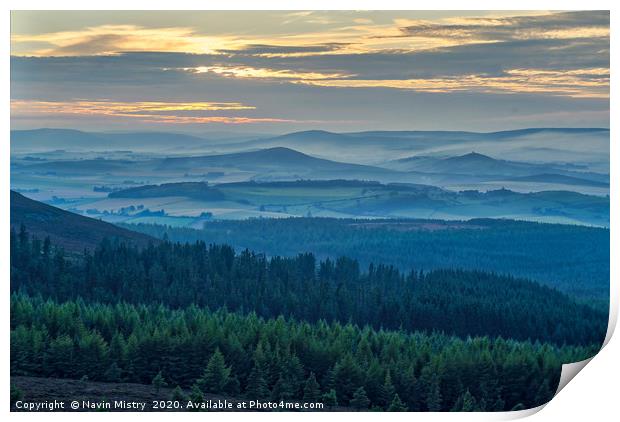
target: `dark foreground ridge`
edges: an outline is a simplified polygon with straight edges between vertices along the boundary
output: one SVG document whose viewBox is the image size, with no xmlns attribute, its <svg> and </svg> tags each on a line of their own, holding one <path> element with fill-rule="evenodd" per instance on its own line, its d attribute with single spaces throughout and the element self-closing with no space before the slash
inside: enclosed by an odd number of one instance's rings
<svg viewBox="0 0 620 422">
<path fill-rule="evenodd" d="M 94 249 L 104 238 L 121 240 L 145 247 L 150 242 L 159 242 L 150 236 L 122 228 L 109 223 L 75 214 L 28 198 L 16 192 L 11 190 L 10 197 L 10 217 L 11 227 L 18 230 L 21 225 L 27 226 L 31 233 L 41 240 L 48 236 L 52 242 L 70 252 L 80 252 L 86 249 Z"/>
</svg>

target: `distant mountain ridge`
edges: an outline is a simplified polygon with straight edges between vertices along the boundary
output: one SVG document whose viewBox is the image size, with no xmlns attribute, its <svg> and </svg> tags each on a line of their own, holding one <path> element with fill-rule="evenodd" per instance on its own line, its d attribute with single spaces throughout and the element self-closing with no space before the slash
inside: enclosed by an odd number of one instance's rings
<svg viewBox="0 0 620 422">
<path fill-rule="evenodd" d="M 500 156 L 508 160 L 546 162 L 569 162 L 578 160 L 580 164 L 587 163 L 594 165 L 593 171 L 607 173 L 609 157 L 609 130 L 604 128 L 530 128 L 517 130 L 483 133 L 460 131 L 377 131 L 350 133 L 336 133 L 318 130 L 295 132 L 283 135 L 252 140 L 227 145 L 230 150 L 261 149 L 275 147 L 286 147 L 319 157 L 331 159 L 335 157 L 342 161 L 380 166 L 384 163 L 415 154 L 439 157 L 462 155 L 474 150 L 485 155 Z"/>
<path fill-rule="evenodd" d="M 387 183 L 401 182 L 440 186 L 444 187 L 461 183 L 507 182 L 512 181 L 523 184 L 528 182 L 551 185 L 548 189 L 562 189 L 562 185 L 583 191 L 593 188 L 606 190 L 609 186 L 608 175 L 578 170 L 569 166 L 500 160 L 475 152 L 444 158 L 424 156 L 412 156 L 390 161 L 381 166 L 376 166 L 330 160 L 314 156 L 287 147 L 271 147 L 262 149 L 220 154 L 178 156 L 137 160 L 99 158 L 80 160 L 47 160 L 23 161 L 13 170 L 53 176 L 106 175 L 110 174 L 125 175 L 128 179 L 137 172 L 153 177 L 166 175 L 177 180 L 189 174 L 221 174 L 235 172 L 238 180 L 261 180 L 266 181 L 312 179 L 320 180 L 343 179 L 371 180 Z"/>
<path fill-rule="evenodd" d="M 135 150 L 150 149 L 154 147 L 163 148 L 170 148 L 174 143 L 191 144 L 205 144 L 208 140 L 201 137 L 178 133 L 152 132 L 111 133 L 97 132 L 87 132 L 71 129 L 61 129 L 44 128 L 31 130 L 11 130 L 11 150 L 16 151 L 32 149 L 37 150 L 54 150 L 58 149 L 79 150 L 102 150 L 125 149 Z"/>
<path fill-rule="evenodd" d="M 445 156 L 461 155 L 471 151 L 515 161 L 562 162 L 594 166 L 589 170 L 607 173 L 609 165 L 609 128 L 527 128 L 522 129 L 484 133 L 461 131 L 375 131 L 338 133 L 321 130 L 311 130 L 288 133 L 276 136 L 262 135 L 189 134 L 158 132 L 112 133 L 96 132 L 86 132 L 70 129 L 11 130 L 11 154 L 63 149 L 69 151 L 91 151 L 128 150 L 142 152 L 178 154 L 183 151 L 195 155 L 210 155 L 243 152 L 280 147 L 288 148 L 320 158 L 350 163 L 379 166 L 387 162 L 412 155 Z"/>
<path fill-rule="evenodd" d="M 414 171 L 428 173 L 494 177 L 500 180 L 514 180 L 529 181 L 560 183 L 569 182 L 574 185 L 597 186 L 604 187 L 608 186 L 607 175 L 589 172 L 581 172 L 573 170 L 566 170 L 564 166 L 549 164 L 538 164 L 497 159 L 473 151 L 463 155 L 445 158 L 441 158 L 422 156 L 405 157 L 388 163 L 386 167 L 402 171 Z"/>
<path fill-rule="evenodd" d="M 374 180 L 382 182 L 409 181 L 414 183 L 416 176 L 390 169 L 374 166 L 330 160 L 313 156 L 286 147 L 274 147 L 250 151 L 238 152 L 234 153 L 183 157 L 174 157 L 163 159 L 156 167 L 156 171 L 202 172 L 206 169 L 218 169 L 224 171 L 233 169 L 237 171 L 245 172 L 250 180 L 287 180 L 310 179 L 324 180 L 335 179 L 345 179 Z"/>
<path fill-rule="evenodd" d="M 449 140 L 494 139 L 503 139 L 545 133 L 568 134 L 598 133 L 609 134 L 609 128 L 525 128 L 523 129 L 489 132 L 412 130 L 408 131 L 378 131 L 346 132 L 340 133 L 321 130 L 310 130 L 287 133 L 282 135 L 257 137 L 256 139 L 239 142 L 246 145 L 261 144 L 264 149 L 269 144 L 277 144 L 282 141 L 301 140 L 309 140 L 319 142 L 323 142 L 327 140 L 338 141 L 349 141 L 355 143 L 362 141 L 371 143 L 380 140 L 392 140 L 400 138 L 409 139 L 444 141 Z M 72 129 L 48 128 L 22 130 L 11 130 L 11 138 L 12 148 L 39 147 L 48 147 L 52 149 L 60 149 L 73 146 L 88 147 L 98 149 L 102 146 L 109 147 L 121 147 L 132 148 L 132 142 L 149 142 L 156 146 L 170 146 L 171 142 L 205 143 L 218 134 L 190 134 L 167 132 L 89 132 Z M 223 139 L 232 140 L 249 136 L 219 134 Z"/>
<path fill-rule="evenodd" d="M 335 133 L 323 130 L 300 131 L 277 136 L 223 137 L 209 139 L 192 135 L 158 132 L 112 133 L 51 129 L 12 132 L 11 147 L 12 187 L 26 190 L 39 189 L 38 198 L 49 200 L 54 196 L 86 199 L 97 195 L 93 193 L 102 186 L 112 191 L 131 186 L 205 181 L 211 184 L 252 181 L 353 180 L 430 185 L 453 191 L 472 190 L 496 190 L 503 187 L 522 193 L 553 190 L 577 192 L 588 195 L 605 196 L 609 194 L 609 130 L 602 128 L 530 128 L 507 131 L 483 133 L 460 131 L 378 131 Z M 66 189 L 59 189 L 56 184 L 57 178 L 67 178 Z M 30 152 L 29 146 L 37 148 Z"/>
</svg>

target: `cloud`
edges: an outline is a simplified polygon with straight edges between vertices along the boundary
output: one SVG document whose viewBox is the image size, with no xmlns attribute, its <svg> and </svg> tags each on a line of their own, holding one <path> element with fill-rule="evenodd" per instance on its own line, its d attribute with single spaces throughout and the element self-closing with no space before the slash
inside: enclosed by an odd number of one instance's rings
<svg viewBox="0 0 620 422">
<path fill-rule="evenodd" d="M 486 17 L 482 18 L 478 17 L 452 18 L 439 22 L 415 21 L 400 20 L 402 37 L 447 38 L 484 40 L 498 42 L 498 41 L 532 39 L 569 39 L 582 38 L 609 37 L 610 21 L 609 11 L 589 11 L 587 12 L 570 12 L 534 15 L 535 16 Z"/>
<path fill-rule="evenodd" d="M 376 80 L 354 79 L 332 79 L 298 80 L 297 83 L 327 87 L 354 88 L 390 88 L 426 92 L 444 93 L 453 92 L 514 93 L 534 93 L 587 98 L 609 98 L 609 70 L 604 68 L 595 68 L 570 71 L 554 71 L 535 69 L 515 69 L 507 70 L 503 76 L 473 75 L 462 75 L 458 77 L 417 79 L 386 79 Z"/>
<path fill-rule="evenodd" d="M 511 112 L 517 121 L 524 111 L 543 113 L 550 118 L 591 111 L 598 125 L 609 106 L 609 12 L 537 13 L 533 14 L 463 16 L 419 13 L 428 19 L 413 19 L 405 12 L 324 13 L 282 12 L 277 16 L 262 14 L 258 18 L 234 20 L 235 14 L 227 15 L 229 24 L 210 22 L 210 26 L 219 24 L 218 29 L 210 32 L 197 24 L 184 26 L 178 17 L 167 25 L 165 19 L 129 24 L 91 22 L 83 28 L 72 22 L 71 29 L 42 30 L 38 33 L 21 32 L 12 36 L 11 91 L 13 100 L 31 102 L 13 106 L 13 119 L 22 116 L 86 119 L 97 116 L 129 122 L 192 123 L 223 121 L 234 123 L 261 121 L 290 126 L 321 122 L 326 125 L 341 121 L 360 121 L 369 129 L 382 122 L 399 128 L 436 121 L 439 126 L 459 123 L 465 127 L 472 122 Z M 203 109 L 183 110 L 181 104 L 202 104 Z M 209 109 L 206 104 L 229 105 L 230 109 Z M 320 23 L 322 15 L 334 13 L 329 22 Z M 76 98 L 87 98 L 81 105 Z"/>
<path fill-rule="evenodd" d="M 181 52 L 197 54 L 318 55 L 378 52 L 387 50 L 413 52 L 477 43 L 530 39 L 563 39 L 609 37 L 609 12 L 597 12 L 541 13 L 535 16 L 457 17 L 429 20 L 399 18 L 397 12 L 392 12 L 395 18 L 377 24 L 367 12 L 364 17 L 352 12 L 323 12 L 303 11 L 276 15 L 260 15 L 273 24 L 269 32 L 253 33 L 248 29 L 237 31 L 207 33 L 198 26 L 163 26 L 157 27 L 134 24 L 105 24 L 72 29 L 39 33 L 21 33 L 11 35 L 13 55 L 49 56 L 114 54 L 131 51 Z M 236 28 L 234 21 L 230 27 Z"/>
<path fill-rule="evenodd" d="M 254 110 L 256 107 L 235 103 L 191 102 L 158 102 L 152 101 L 124 102 L 105 100 L 42 101 L 34 100 L 11 100 L 11 115 L 23 118 L 62 116 L 69 115 L 75 117 L 99 116 L 136 119 L 144 122 L 182 124 L 194 124 L 215 123 L 234 124 L 291 122 L 291 120 L 266 117 L 224 116 L 203 115 L 203 112 L 222 111 Z M 200 115 L 186 115 L 189 113 L 197 113 Z"/>
<path fill-rule="evenodd" d="M 180 68 L 180 70 L 194 74 L 200 74 L 209 73 L 226 77 L 231 78 L 267 79 L 274 80 L 283 79 L 295 81 L 306 81 L 351 77 L 356 75 L 349 75 L 341 73 L 330 73 L 308 72 L 287 70 L 285 69 L 281 70 L 265 68 L 258 68 L 246 66 L 197 66 L 199 67 Z M 179 70 L 174 68 L 165 70 Z"/>
<path fill-rule="evenodd" d="M 13 83 L 18 93 L 36 80 L 57 81 L 69 81 L 91 86 L 108 82 L 123 85 L 184 84 L 188 87 L 200 85 L 212 90 L 229 92 L 236 96 L 266 83 L 275 94 L 280 90 L 273 83 L 289 83 L 328 88 L 375 88 L 379 87 L 424 92 L 447 92 L 471 90 L 475 92 L 502 93 L 525 93 L 579 97 L 605 98 L 609 96 L 609 40 L 590 39 L 572 40 L 554 39 L 508 41 L 492 44 L 474 44 L 421 52 L 384 52 L 360 54 L 335 54 L 324 56 L 266 57 L 262 54 L 237 55 L 168 53 L 125 53 L 109 56 L 28 58 L 13 57 Z"/>
<path fill-rule="evenodd" d="M 240 55 L 272 57 L 292 56 L 311 55 L 315 55 L 318 53 L 327 53 L 337 51 L 351 44 L 347 43 L 332 42 L 332 43 L 309 45 L 280 45 L 258 44 L 253 44 L 245 45 L 235 49 L 225 49 L 217 50 L 217 53 L 229 55 Z"/>
<path fill-rule="evenodd" d="M 130 51 L 161 51 L 172 52 L 205 53 L 213 52 L 219 49 L 225 49 L 235 44 L 233 36 L 208 36 L 197 34 L 194 29 L 187 27 L 172 27 L 148 28 L 136 25 L 101 25 L 72 31 L 62 31 L 40 34 L 18 34 L 11 37 L 13 54 L 36 56 L 66 56 L 107 55 Z M 37 43 L 48 46 L 28 51 L 22 51 L 22 45 L 31 43 Z"/>
</svg>

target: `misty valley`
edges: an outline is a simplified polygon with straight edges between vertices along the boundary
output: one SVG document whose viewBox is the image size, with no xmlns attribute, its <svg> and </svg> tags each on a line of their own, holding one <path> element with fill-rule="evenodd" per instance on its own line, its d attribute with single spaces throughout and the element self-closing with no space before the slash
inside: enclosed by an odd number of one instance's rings
<svg viewBox="0 0 620 422">
<path fill-rule="evenodd" d="M 30 197 L 76 213 L 116 223 L 152 223 L 201 229 L 206 222 L 217 220 L 242 220 L 250 218 L 321 217 L 352 218 L 404 218 L 461 220 L 484 217 L 586 225 L 604 227 L 609 225 L 609 194 L 608 129 L 536 129 L 491 133 L 449 132 L 371 132 L 340 134 L 318 131 L 299 132 L 281 136 L 231 140 L 191 135 L 155 133 L 91 133 L 63 130 L 12 131 L 11 184 L 13 189 Z"/>
</svg>

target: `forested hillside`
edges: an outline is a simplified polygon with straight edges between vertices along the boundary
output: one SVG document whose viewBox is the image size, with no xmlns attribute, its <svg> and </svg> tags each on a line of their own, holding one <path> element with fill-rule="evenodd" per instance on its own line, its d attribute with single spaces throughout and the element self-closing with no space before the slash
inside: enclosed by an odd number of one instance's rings
<svg viewBox="0 0 620 422">
<path fill-rule="evenodd" d="M 164 242 L 141 249 L 123 243 L 105 241 L 92 253 L 86 252 L 81 260 L 75 262 L 65 259 L 62 250 L 53 250 L 48 241 L 31 240 L 23 227 L 19 234 L 11 234 L 11 290 L 63 300 L 81 298 L 100 302 L 161 303 L 177 308 L 194 304 L 215 309 L 224 306 L 233 311 L 253 311 L 268 319 L 282 315 L 313 322 L 319 320 L 349 322 L 389 329 L 441 331 L 462 336 L 475 335 L 503 336 L 521 340 L 534 339 L 561 344 L 600 344 L 606 332 L 607 314 L 579 304 L 563 294 L 533 282 L 476 271 L 434 270 L 426 273 L 412 269 L 407 274 L 384 264 L 372 264 L 363 271 L 357 261 L 346 257 L 318 262 L 313 254 L 306 253 L 290 258 L 264 256 L 247 250 L 237 254 L 231 246 Z"/>
<path fill-rule="evenodd" d="M 205 224 L 203 230 L 142 224 L 124 226 L 160 238 L 164 236 L 174 241 L 189 242 L 200 240 L 210 243 L 227 243 L 239 249 L 246 248 L 269 255 L 294 256 L 301 251 L 311 252 L 321 259 L 347 256 L 358 260 L 365 269 L 372 262 L 391 264 L 404 271 L 414 268 L 427 270 L 439 268 L 469 269 L 482 270 L 528 278 L 538 281 L 590 302 L 594 300 L 606 308 L 609 298 L 609 229 L 507 220 L 477 219 L 467 221 L 415 220 L 406 219 L 372 220 L 317 218 L 287 218 L 283 219 L 256 219 L 241 221 L 215 221 Z"/>
<path fill-rule="evenodd" d="M 596 353 L 598 347 L 558 347 L 486 337 L 461 339 L 440 335 L 408 334 L 401 331 L 378 331 L 349 324 L 317 322 L 313 324 L 282 318 L 265 320 L 253 314 L 243 315 L 222 310 L 215 312 L 193 306 L 175 311 L 161 305 L 85 304 L 82 300 L 59 303 L 14 294 L 11 299 L 11 371 L 13 375 L 80 378 L 85 376 L 92 380 L 149 383 L 157 379 L 170 385 L 193 386 L 191 399 L 199 401 L 203 393 L 219 393 L 256 400 L 303 400 L 360 409 L 415 410 L 496 411 L 534 407 L 551 399 L 558 382 L 562 363 L 582 360 Z"/>
<path fill-rule="evenodd" d="M 27 225 L 30 231 L 36 234 L 41 240 L 48 236 L 57 244 L 69 251 L 76 251 L 81 252 L 85 249 L 93 249 L 105 238 L 113 239 L 115 238 L 132 242 L 138 245 L 145 245 L 149 242 L 156 242 L 156 239 L 134 231 L 124 229 L 109 223 L 75 214 L 28 198 L 16 192 L 11 190 L 10 195 L 10 211 L 11 227 L 17 229 L 22 225 Z"/>
</svg>

